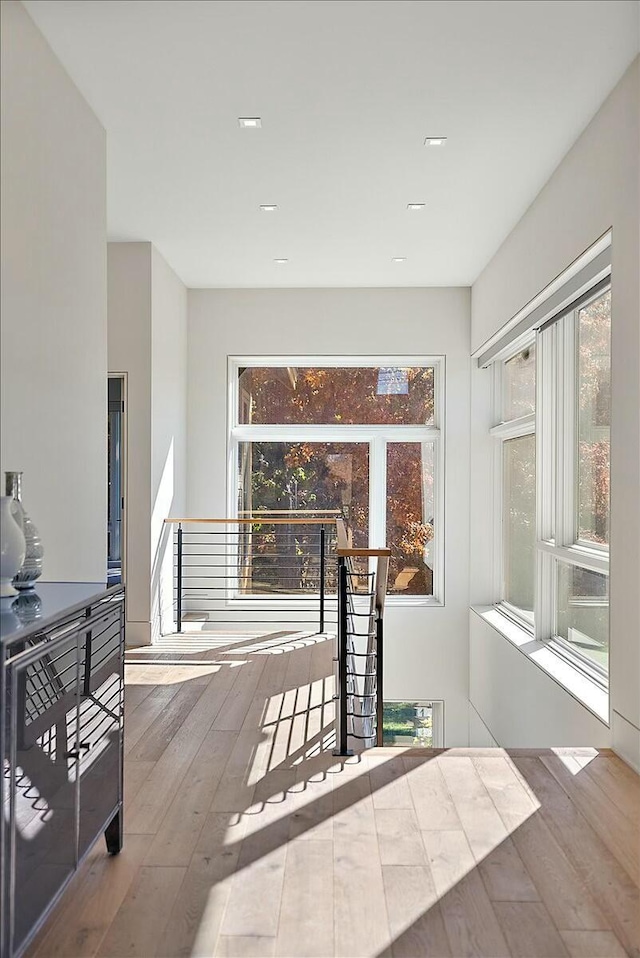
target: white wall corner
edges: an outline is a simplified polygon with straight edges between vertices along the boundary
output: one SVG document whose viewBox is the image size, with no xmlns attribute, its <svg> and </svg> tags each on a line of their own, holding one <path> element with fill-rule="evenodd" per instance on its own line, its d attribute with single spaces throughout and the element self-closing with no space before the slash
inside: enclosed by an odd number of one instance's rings
<svg viewBox="0 0 640 958">
<path fill-rule="evenodd" d="M 621 715 L 614 710 L 612 714 L 612 748 L 617 754 L 640 775 L 640 729 L 630 723 Z"/>
</svg>

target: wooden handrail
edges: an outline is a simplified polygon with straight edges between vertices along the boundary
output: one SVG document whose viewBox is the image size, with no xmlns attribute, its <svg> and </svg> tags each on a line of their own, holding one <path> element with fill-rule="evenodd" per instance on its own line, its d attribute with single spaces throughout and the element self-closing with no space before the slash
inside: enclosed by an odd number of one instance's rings
<svg viewBox="0 0 640 958">
<path fill-rule="evenodd" d="M 379 618 L 383 618 L 385 602 L 387 594 L 388 578 L 389 556 L 378 558 L 376 581 L 375 609 L 377 609 Z"/>
<path fill-rule="evenodd" d="M 239 514 L 253 516 L 258 515 L 262 516 L 297 515 L 306 515 L 312 513 L 317 516 L 322 516 L 326 515 L 330 517 L 338 517 L 342 515 L 341 510 L 317 509 L 304 510 L 267 510 L 256 513 L 251 510 L 239 510 Z"/>
<path fill-rule="evenodd" d="M 205 523 L 214 524 L 231 524 L 235 523 L 246 524 L 298 524 L 309 525 L 313 524 L 324 525 L 331 525 L 335 524 L 336 520 L 330 517 L 324 518 L 310 518 L 306 519 L 298 518 L 287 518 L 281 517 L 271 518 L 267 515 L 257 514 L 252 517 L 218 518 L 198 518 L 190 517 L 186 518 L 176 517 L 167 518 L 163 521 L 168 524 L 194 523 L 201 524 Z"/>
<path fill-rule="evenodd" d="M 392 551 L 388 548 L 354 548 L 351 544 L 351 536 L 347 533 L 345 520 L 340 518 L 336 520 L 337 538 L 337 547 L 336 552 L 338 556 L 351 557 L 390 557 Z"/>
<path fill-rule="evenodd" d="M 339 554 L 346 555 L 348 549 L 350 545 L 349 536 L 346 528 L 346 524 L 343 518 L 336 519 L 337 541 L 337 549 Z"/>
</svg>

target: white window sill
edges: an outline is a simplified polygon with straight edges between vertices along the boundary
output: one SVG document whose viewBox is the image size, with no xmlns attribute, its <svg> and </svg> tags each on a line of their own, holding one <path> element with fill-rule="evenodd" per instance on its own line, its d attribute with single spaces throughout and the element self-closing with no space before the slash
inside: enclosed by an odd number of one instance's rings
<svg viewBox="0 0 640 958">
<path fill-rule="evenodd" d="M 272 595 L 260 594 L 251 594 L 240 596 L 230 596 L 226 598 L 226 608 L 237 610 L 251 610 L 257 605 L 268 612 L 293 611 L 306 603 L 314 605 L 313 609 L 318 608 L 319 594 L 310 592 L 303 595 L 294 595 L 280 594 L 275 599 Z M 444 602 L 435 596 L 405 595 L 394 593 L 387 593 L 385 599 L 385 607 L 409 608 L 414 607 L 444 608 Z M 326 593 L 325 600 L 327 609 L 336 609 L 337 596 L 335 592 Z M 360 597 L 356 596 L 356 600 L 365 603 L 365 596 Z"/>
<path fill-rule="evenodd" d="M 607 691 L 558 654 L 548 645 L 533 638 L 530 632 L 516 623 L 495 607 L 471 607 L 473 611 L 496 630 L 501 636 L 515 646 L 537 666 L 608 727 L 609 723 L 609 696 Z"/>
<path fill-rule="evenodd" d="M 444 607 L 444 602 L 433 596 L 407 595 L 403 595 L 395 593 L 387 593 L 385 600 L 385 607 L 398 607 L 402 608 L 415 607 L 423 607 L 440 608 Z"/>
</svg>

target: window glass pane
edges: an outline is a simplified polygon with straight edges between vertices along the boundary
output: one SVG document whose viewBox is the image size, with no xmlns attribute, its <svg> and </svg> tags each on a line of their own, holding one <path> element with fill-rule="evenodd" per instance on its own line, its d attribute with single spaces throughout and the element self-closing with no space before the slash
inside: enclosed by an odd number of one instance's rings
<svg viewBox="0 0 640 958">
<path fill-rule="evenodd" d="M 529 435 L 504 441 L 503 446 L 504 492 L 503 499 L 503 546 L 504 600 L 532 616 L 534 603 L 535 561 L 535 504 L 536 500 L 535 479 L 535 435 Z"/>
<path fill-rule="evenodd" d="M 367 443 L 240 442 L 238 447 L 239 465 L 238 516 L 255 516 L 262 512 L 282 514 L 283 509 L 295 511 L 293 518 L 301 519 L 307 511 L 312 517 L 321 510 L 339 510 L 349 521 L 355 548 L 367 548 L 369 540 L 369 447 Z M 297 523 L 273 525 L 265 522 L 248 528 L 245 535 L 240 535 L 241 590 L 249 592 L 290 592 L 318 590 L 318 559 L 319 537 L 318 526 Z"/>
<path fill-rule="evenodd" d="M 388 746 L 437 748 L 443 745 L 443 701 L 425 702 L 392 702 L 384 701 L 383 706 L 383 745 Z"/>
<path fill-rule="evenodd" d="M 505 422 L 535 412 L 535 345 L 532 344 L 504 363 L 503 388 L 503 408 L 502 417 Z"/>
<path fill-rule="evenodd" d="M 570 644 L 579 653 L 606 670 L 608 666 L 609 600 L 608 595 L 608 577 L 602 574 L 561 562 L 557 562 L 558 571 L 557 586 L 556 633 Z"/>
<path fill-rule="evenodd" d="M 434 367 L 399 368 L 395 367 L 248 367 L 239 371 L 239 423 L 244 424 L 432 424 L 434 420 Z"/>
<path fill-rule="evenodd" d="M 610 290 L 578 312 L 578 450 L 578 539 L 603 544 L 609 543 L 610 418 Z"/>
<path fill-rule="evenodd" d="M 392 552 L 389 570 L 388 591 L 393 594 L 412 595 L 433 595 L 434 537 L 434 444 L 430 442 L 387 443 L 387 543 Z"/>
</svg>

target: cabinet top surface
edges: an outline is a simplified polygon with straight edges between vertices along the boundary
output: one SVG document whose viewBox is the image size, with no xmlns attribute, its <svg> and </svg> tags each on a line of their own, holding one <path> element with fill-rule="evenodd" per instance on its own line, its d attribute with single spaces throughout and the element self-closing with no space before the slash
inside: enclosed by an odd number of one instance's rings
<svg viewBox="0 0 640 958">
<path fill-rule="evenodd" d="M 34 590 L 27 591 L 12 599 L 0 599 L 0 638 L 2 646 L 22 640 L 51 626 L 59 619 L 73 614 L 110 594 L 116 594 L 124 588 L 121 584 L 109 587 L 103 583 L 91 582 L 39 582 Z"/>
</svg>

